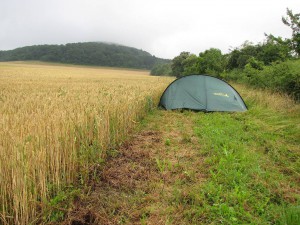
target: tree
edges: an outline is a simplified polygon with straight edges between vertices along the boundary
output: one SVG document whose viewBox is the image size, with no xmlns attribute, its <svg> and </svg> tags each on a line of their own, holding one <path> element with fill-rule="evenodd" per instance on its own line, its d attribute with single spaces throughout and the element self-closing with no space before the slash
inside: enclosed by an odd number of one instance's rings
<svg viewBox="0 0 300 225">
<path fill-rule="evenodd" d="M 172 70 L 171 69 L 171 65 L 169 64 L 155 64 L 150 73 L 151 75 L 158 76 L 167 75 L 167 76 L 171 75 Z"/>
<path fill-rule="evenodd" d="M 197 56 L 194 54 L 190 54 L 183 62 L 184 72 L 183 70 L 183 75 L 188 75 L 197 74 L 198 72 L 198 64 L 199 60 Z"/>
<path fill-rule="evenodd" d="M 291 49 L 289 45 L 290 41 L 291 40 L 287 39 L 284 40 L 280 37 L 275 37 L 272 35 L 265 35 L 267 38 L 265 42 L 261 45 L 261 48 L 259 52 L 258 51 L 257 59 L 263 62 L 264 62 L 265 65 L 269 65 L 273 63 L 274 62 L 281 62 L 285 61 L 290 58 L 291 58 Z"/>
<path fill-rule="evenodd" d="M 221 50 L 214 48 L 210 48 L 212 49 L 207 50 L 204 52 L 199 54 L 199 63 L 198 72 L 201 74 L 210 74 L 218 76 L 224 71 L 225 67 L 225 58 L 222 54 Z"/>
<path fill-rule="evenodd" d="M 259 68 L 262 64 L 266 65 L 270 65 L 274 62 L 280 62 L 285 61 L 291 57 L 291 49 L 289 46 L 290 40 L 284 40 L 280 37 L 274 37 L 272 34 L 268 35 L 264 34 L 266 35 L 266 39 L 264 43 L 260 43 L 255 45 L 249 42 L 246 42 L 239 48 L 234 49 L 228 56 L 228 62 L 226 66 L 227 69 L 231 70 L 236 68 L 241 69 L 245 68 L 248 63 L 253 64 L 253 62 L 259 62 Z"/>
<path fill-rule="evenodd" d="M 172 61 L 171 67 L 172 71 L 172 75 L 177 76 L 175 77 L 179 77 L 183 76 L 184 68 L 184 62 L 190 55 L 190 53 L 188 52 L 181 52 L 180 55 L 175 57 Z"/>
<path fill-rule="evenodd" d="M 287 8 L 287 17 L 282 17 L 282 21 L 285 25 L 289 26 L 292 30 L 291 46 L 295 53 L 299 58 L 300 54 L 300 14 L 293 14 L 292 10 L 291 10 Z"/>
</svg>

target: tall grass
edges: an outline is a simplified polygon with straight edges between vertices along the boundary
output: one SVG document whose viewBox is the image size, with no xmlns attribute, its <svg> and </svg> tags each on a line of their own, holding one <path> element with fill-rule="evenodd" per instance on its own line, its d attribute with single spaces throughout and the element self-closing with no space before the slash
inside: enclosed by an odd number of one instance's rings
<svg viewBox="0 0 300 225">
<path fill-rule="evenodd" d="M 44 209 L 44 203 L 65 186 L 75 182 L 80 174 L 83 183 L 90 164 L 105 159 L 107 149 L 112 149 L 122 142 L 137 121 L 156 103 L 160 94 L 170 80 L 166 78 L 160 78 L 147 76 L 148 71 L 137 71 L 57 66 L 11 63 L 0 63 L 0 70 L 0 224 L 24 224 L 37 223 L 37 219 Z"/>
<path fill-rule="evenodd" d="M 269 90 L 256 88 L 256 89 L 251 88 L 241 84 L 234 83 L 234 85 L 239 91 L 239 92 L 247 102 L 246 101 L 247 105 L 251 108 L 253 106 L 260 107 L 269 108 L 276 111 L 284 113 L 293 112 L 297 113 L 296 112 L 300 110 L 299 104 L 292 98 L 287 94 L 285 93 L 276 92 Z"/>
</svg>

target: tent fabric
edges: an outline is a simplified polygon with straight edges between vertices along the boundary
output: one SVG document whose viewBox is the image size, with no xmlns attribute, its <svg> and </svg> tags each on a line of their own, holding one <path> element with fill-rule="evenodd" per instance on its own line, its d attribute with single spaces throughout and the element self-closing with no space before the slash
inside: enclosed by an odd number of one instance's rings
<svg viewBox="0 0 300 225">
<path fill-rule="evenodd" d="M 180 78 L 172 82 L 166 89 L 161 97 L 159 105 L 160 106 L 168 110 L 173 109 L 189 109 L 193 110 L 214 111 L 227 111 L 231 112 L 236 111 L 246 111 L 247 108 L 243 100 L 239 94 L 234 88 L 224 81 L 214 77 L 206 75 L 189 75 Z"/>
</svg>

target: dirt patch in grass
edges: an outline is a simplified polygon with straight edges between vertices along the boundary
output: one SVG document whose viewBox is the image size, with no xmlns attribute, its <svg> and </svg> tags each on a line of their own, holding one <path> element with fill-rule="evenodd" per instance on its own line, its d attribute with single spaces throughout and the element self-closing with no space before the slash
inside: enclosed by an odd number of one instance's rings
<svg viewBox="0 0 300 225">
<path fill-rule="evenodd" d="M 184 203 L 179 202 L 187 200 L 189 191 L 189 187 L 204 180 L 206 175 L 203 165 L 203 157 L 197 151 L 200 147 L 196 137 L 193 136 L 193 127 L 191 118 L 181 113 L 175 112 L 158 111 L 147 119 L 144 126 L 139 133 L 133 135 L 131 139 L 109 157 L 103 169 L 101 169 L 97 180 L 93 181 L 93 191 L 80 199 L 75 203 L 73 209 L 69 212 L 64 224 L 162 224 L 170 223 L 175 224 L 186 224 L 183 213 Z"/>
<path fill-rule="evenodd" d="M 152 131 L 144 131 L 139 134 L 134 136 L 131 142 L 125 144 L 119 151 L 119 156 L 110 160 L 105 167 L 102 174 L 101 181 L 106 184 L 114 188 L 128 190 L 136 188 L 140 186 L 140 183 L 152 178 L 156 176 L 153 170 L 153 162 L 150 160 L 151 156 L 150 157 L 151 152 L 146 148 L 148 144 L 154 145 L 161 142 L 160 133 Z"/>
<path fill-rule="evenodd" d="M 145 182 L 157 180 L 157 172 L 155 168 L 155 162 L 151 160 L 153 152 L 149 151 L 149 145 L 153 148 L 161 143 L 161 133 L 157 131 L 142 131 L 142 132 L 133 136 L 130 142 L 125 143 L 117 152 L 115 157 L 110 157 L 100 174 L 100 178 L 96 184 L 92 193 L 85 197 L 75 204 L 75 208 L 69 213 L 68 218 L 65 224 L 114 224 L 127 220 L 122 214 L 129 218 L 132 223 L 140 220 L 140 214 L 131 209 L 130 204 L 130 196 L 135 195 L 135 191 L 149 192 L 148 188 L 145 188 Z"/>
</svg>

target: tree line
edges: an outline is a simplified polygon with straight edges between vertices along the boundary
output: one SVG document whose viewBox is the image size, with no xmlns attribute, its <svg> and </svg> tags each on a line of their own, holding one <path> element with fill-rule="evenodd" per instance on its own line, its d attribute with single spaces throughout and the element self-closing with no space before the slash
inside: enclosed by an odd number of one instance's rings
<svg viewBox="0 0 300 225">
<path fill-rule="evenodd" d="M 87 42 L 85 43 L 72 43 L 64 45 L 41 45 L 29 46 L 7 51 L 0 51 L 0 61 L 15 61 L 36 60 L 50 62 L 54 62 L 74 64 L 93 65 L 99 66 L 120 67 L 146 69 L 151 69 L 156 64 L 166 63 L 170 60 L 161 59 L 156 57 L 145 51 L 130 47 L 120 45 L 97 42 Z"/>
<path fill-rule="evenodd" d="M 155 65 L 151 71 L 151 75 L 169 75 L 179 77 L 192 74 L 207 74 L 215 76 L 222 79 L 245 83 L 260 88 L 267 88 L 276 91 L 284 92 L 289 94 L 299 101 L 300 99 L 300 62 L 299 58 L 300 54 L 300 14 L 295 14 L 288 8 L 286 17 L 282 17 L 282 22 L 292 29 L 292 37 L 287 39 L 275 36 L 271 34 L 265 34 L 266 38 L 262 43 L 256 44 L 246 41 L 240 46 L 231 50 L 228 54 L 222 54 L 221 50 L 215 48 L 211 48 L 197 55 L 186 52 L 182 52 L 177 56 L 168 64 L 161 64 Z"/>
</svg>

